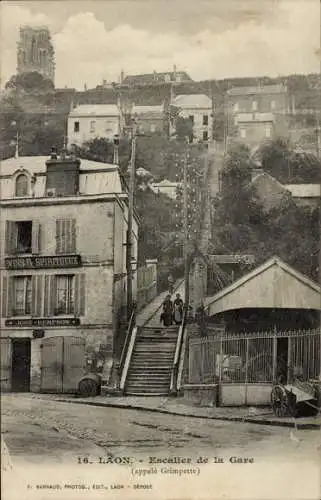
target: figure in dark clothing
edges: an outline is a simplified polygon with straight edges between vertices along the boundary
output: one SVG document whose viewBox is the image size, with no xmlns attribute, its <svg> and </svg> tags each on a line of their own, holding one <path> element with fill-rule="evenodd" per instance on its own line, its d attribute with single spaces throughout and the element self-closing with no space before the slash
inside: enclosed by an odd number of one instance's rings
<svg viewBox="0 0 321 500">
<path fill-rule="evenodd" d="M 179 293 L 176 294 L 176 299 L 175 299 L 173 304 L 174 310 L 174 320 L 176 325 L 178 325 L 182 323 L 183 315 L 183 301 L 181 298 Z"/>
<path fill-rule="evenodd" d="M 163 303 L 163 311 L 161 315 L 161 322 L 163 322 L 164 326 L 168 326 L 172 325 L 173 315 L 173 303 L 170 295 L 167 295 Z"/>
</svg>

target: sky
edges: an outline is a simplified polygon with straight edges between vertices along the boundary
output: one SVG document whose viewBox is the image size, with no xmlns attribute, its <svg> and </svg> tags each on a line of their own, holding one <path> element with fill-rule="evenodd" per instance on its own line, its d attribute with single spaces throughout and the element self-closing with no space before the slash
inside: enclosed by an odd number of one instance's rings
<svg viewBox="0 0 321 500">
<path fill-rule="evenodd" d="M 169 71 L 175 63 L 178 70 L 186 71 L 194 80 L 217 78 L 256 76 L 273 76 L 320 71 L 320 0 L 98 0 L 84 1 L 70 0 L 42 1 L 5 1 L 0 2 L 1 26 L 1 87 L 16 71 L 16 44 L 18 40 L 20 25 L 49 25 L 55 50 L 56 70 L 55 83 L 57 88 L 66 86 L 83 89 L 85 84 L 90 88 L 100 84 L 102 80 L 117 81 L 123 68 L 125 75 L 156 71 Z"/>
</svg>

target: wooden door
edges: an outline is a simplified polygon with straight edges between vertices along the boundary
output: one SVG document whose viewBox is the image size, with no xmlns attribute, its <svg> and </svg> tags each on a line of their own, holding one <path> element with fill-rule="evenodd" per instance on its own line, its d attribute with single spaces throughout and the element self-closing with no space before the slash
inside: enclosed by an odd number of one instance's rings
<svg viewBox="0 0 321 500">
<path fill-rule="evenodd" d="M 41 360 L 41 392 L 61 393 L 63 385 L 63 346 L 64 338 L 59 336 L 55 337 L 50 337 L 43 340 L 41 348 L 42 349 Z"/>
<path fill-rule="evenodd" d="M 80 337 L 64 337 L 63 354 L 63 393 L 74 393 L 77 391 L 78 385 L 80 378 L 84 375 L 85 371 L 85 340 Z"/>
<path fill-rule="evenodd" d="M 1 387 L 1 391 L 7 392 L 11 390 L 11 377 L 12 355 L 12 342 L 10 338 L 0 338 L 0 360 L 1 362 L 0 367 Z"/>
</svg>

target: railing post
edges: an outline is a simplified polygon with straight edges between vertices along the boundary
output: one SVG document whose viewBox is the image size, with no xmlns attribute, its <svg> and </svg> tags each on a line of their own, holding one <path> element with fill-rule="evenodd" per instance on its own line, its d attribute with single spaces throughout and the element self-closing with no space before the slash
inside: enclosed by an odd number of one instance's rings
<svg viewBox="0 0 321 500">
<path fill-rule="evenodd" d="M 291 384 L 292 382 L 292 376 L 293 372 L 292 367 L 292 339 L 289 335 L 288 340 L 288 344 L 287 363 L 287 384 Z"/>
<path fill-rule="evenodd" d="M 273 382 L 276 382 L 277 374 L 277 339 L 276 334 L 273 338 L 273 343 L 272 362 L 272 372 Z"/>
<path fill-rule="evenodd" d="M 248 371 L 249 353 L 249 340 L 247 337 L 246 342 L 246 351 L 245 358 L 246 362 L 245 367 L 245 402 L 244 400 L 245 406 L 247 403 L 248 383 Z"/>
</svg>

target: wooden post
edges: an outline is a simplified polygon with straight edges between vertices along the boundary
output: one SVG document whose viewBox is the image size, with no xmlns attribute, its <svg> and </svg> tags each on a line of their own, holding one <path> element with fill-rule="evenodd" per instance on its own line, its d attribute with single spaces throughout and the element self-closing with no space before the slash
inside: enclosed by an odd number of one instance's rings
<svg viewBox="0 0 321 500">
<path fill-rule="evenodd" d="M 244 403 L 246 406 L 247 402 L 248 384 L 248 370 L 249 352 L 249 340 L 247 337 L 246 342 L 246 354 L 245 361 L 246 359 L 245 370 L 245 398 Z"/>
<path fill-rule="evenodd" d="M 188 226 L 188 211 L 187 188 L 187 152 L 185 155 L 183 169 L 183 202 L 184 214 L 183 218 L 184 228 L 184 273 L 185 287 L 184 300 L 186 313 L 186 317 L 188 320 L 189 304 L 189 260 L 188 241 L 189 237 Z"/>
<path fill-rule="evenodd" d="M 273 353 L 272 364 L 273 382 L 275 382 L 277 377 L 277 339 L 276 334 L 273 338 Z"/>
<path fill-rule="evenodd" d="M 292 384 L 293 373 L 292 366 L 292 338 L 290 337 L 288 337 L 288 344 L 287 363 L 287 384 Z"/>
<path fill-rule="evenodd" d="M 131 315 L 133 302 L 132 291 L 132 240 L 133 218 L 134 201 L 135 179 L 135 164 L 136 142 L 135 126 L 133 123 L 132 134 L 131 152 L 130 171 L 130 178 L 128 198 L 128 219 L 127 230 L 126 253 L 126 262 L 127 284 L 127 318 L 129 322 Z"/>
</svg>

